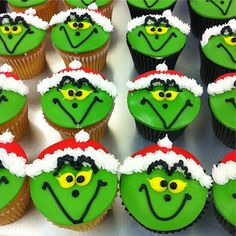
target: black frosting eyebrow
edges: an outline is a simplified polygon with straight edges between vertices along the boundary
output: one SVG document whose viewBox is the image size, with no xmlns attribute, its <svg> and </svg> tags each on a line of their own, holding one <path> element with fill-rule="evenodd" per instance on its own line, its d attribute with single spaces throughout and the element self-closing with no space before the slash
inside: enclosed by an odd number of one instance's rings
<svg viewBox="0 0 236 236">
<path fill-rule="evenodd" d="M 1 160 L 0 161 L 0 169 L 4 169 L 4 167 Z"/>
<path fill-rule="evenodd" d="M 232 28 L 228 25 L 229 26 L 224 26 L 221 30 L 221 35 L 233 35 L 233 31 Z"/>
<path fill-rule="evenodd" d="M 6 19 L 9 23 L 9 24 L 13 25 L 16 24 L 21 23 L 27 28 L 29 28 L 29 24 L 27 23 L 23 17 L 19 16 L 18 15 L 15 19 L 15 21 L 10 15 L 6 14 L 0 17 L 0 26 L 1 26 L 6 23 Z"/>
<path fill-rule="evenodd" d="M 173 87 L 176 88 L 177 92 L 182 92 L 182 91 L 179 86 L 176 82 L 176 81 L 172 79 L 172 80 L 167 79 L 166 81 L 162 80 L 159 78 L 155 78 L 150 82 L 150 86 L 148 88 L 149 91 L 152 91 L 156 85 L 157 84 L 158 84 L 164 87 L 164 90 L 167 91 L 169 87 Z"/>
<path fill-rule="evenodd" d="M 156 26 L 163 25 L 163 24 L 167 26 L 167 27 L 171 27 L 170 26 L 168 19 L 166 17 L 162 17 L 157 20 L 155 17 L 151 16 L 147 16 L 145 19 L 144 24 L 144 26 L 146 26 L 150 24 L 149 22 L 149 21 L 153 22 L 151 24 L 154 24 Z"/>
<path fill-rule="evenodd" d="M 80 15 L 79 15 L 75 12 L 71 12 L 69 16 L 68 16 L 64 22 L 66 24 L 72 20 L 75 19 L 78 21 L 87 20 L 92 24 L 94 24 L 94 22 L 89 14 L 87 13 Z"/>
</svg>

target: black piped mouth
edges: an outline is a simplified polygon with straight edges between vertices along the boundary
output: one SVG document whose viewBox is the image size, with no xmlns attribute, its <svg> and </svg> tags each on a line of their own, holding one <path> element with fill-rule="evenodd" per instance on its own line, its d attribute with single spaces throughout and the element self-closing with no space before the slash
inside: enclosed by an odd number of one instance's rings
<svg viewBox="0 0 236 236">
<path fill-rule="evenodd" d="M 156 5 L 156 3 L 160 0 L 156 0 L 152 3 L 150 4 L 146 1 L 148 0 L 144 0 L 144 2 L 147 8 L 151 8 Z"/>
<path fill-rule="evenodd" d="M 230 103 L 234 106 L 235 110 L 236 109 L 236 105 L 235 98 L 232 97 L 232 98 L 225 99 L 225 102 Z"/>
<path fill-rule="evenodd" d="M 233 55 L 227 48 L 224 44 L 220 43 L 217 45 L 217 48 L 221 48 L 224 49 L 224 50 L 229 57 L 233 63 L 236 63 L 236 60 Z M 236 53 L 235 54 L 236 56 Z"/>
<path fill-rule="evenodd" d="M 87 3 L 83 0 L 81 0 L 81 1 L 84 5 L 88 7 L 89 5 L 95 3 L 97 1 L 95 0 L 91 1 L 93 2 Z"/>
<path fill-rule="evenodd" d="M 212 0 L 206 0 L 212 3 L 216 8 L 218 8 L 222 14 L 222 15 L 226 16 L 224 15 L 227 15 L 231 5 L 232 1 L 233 0 L 229 0 L 227 8 L 224 10 L 222 10 L 224 9 L 219 6 L 221 5 L 219 5 L 215 2 Z M 219 3 L 223 5 L 224 3 L 225 5 L 225 0 L 223 0 Z"/>
</svg>

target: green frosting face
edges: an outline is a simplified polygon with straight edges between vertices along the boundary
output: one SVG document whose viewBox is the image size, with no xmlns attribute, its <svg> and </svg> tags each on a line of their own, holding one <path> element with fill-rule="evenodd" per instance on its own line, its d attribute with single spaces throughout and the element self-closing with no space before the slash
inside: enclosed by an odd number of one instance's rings
<svg viewBox="0 0 236 236">
<path fill-rule="evenodd" d="M 6 14 L 4 16 L 0 17 L 0 55 L 8 56 L 15 55 L 13 56 L 20 55 L 26 53 L 40 45 L 46 36 L 46 31 L 37 28 L 31 25 L 27 24 L 25 20 L 21 17 L 20 17 L 16 19 L 12 19 L 10 15 Z M 2 23 L 6 21 L 12 21 L 12 23 Z"/>
<path fill-rule="evenodd" d="M 181 89 L 177 86 L 169 85 L 163 81 L 166 86 L 151 86 L 146 89 L 136 90 L 128 94 L 128 107 L 133 117 L 138 121 L 149 127 L 159 130 L 166 130 L 170 131 L 177 130 L 183 128 L 192 122 L 198 114 L 200 110 L 200 98 L 193 95 L 190 91 L 185 89 Z"/>
<path fill-rule="evenodd" d="M 236 88 L 235 88 L 230 91 L 226 92 L 225 93 L 212 96 L 211 95 L 209 99 L 210 101 L 210 107 L 212 112 L 217 120 L 225 126 L 230 129 L 236 131 L 236 124 L 235 120 L 236 114 Z"/>
<path fill-rule="evenodd" d="M 108 41 L 110 37 L 110 33 L 106 32 L 103 28 L 92 20 L 89 14 L 85 14 L 80 16 L 75 13 L 73 16 L 72 12 L 68 19 L 66 22 L 55 25 L 52 29 L 51 34 L 51 38 L 52 42 L 57 49 L 68 52 L 73 53 L 83 53 L 92 51 L 100 48 L 105 45 Z"/>
<path fill-rule="evenodd" d="M 143 0 L 127 0 L 128 3 L 138 8 L 152 10 L 162 10 L 167 9 L 177 1 L 175 0 Z"/>
<path fill-rule="evenodd" d="M 17 195 L 22 187 L 23 183 L 24 185 L 25 178 L 23 177 L 18 177 L 15 175 L 11 174 L 8 170 L 3 167 L 1 161 L 0 162 L 0 196 L 1 194 L 0 203 L 0 209 L 2 209 L 8 205 Z"/>
<path fill-rule="evenodd" d="M 112 1 L 110 0 L 65 0 L 66 3 L 74 7 L 85 8 L 87 8 L 90 4 L 97 3 L 95 4 L 99 7 L 102 7 L 106 5 Z"/>
<path fill-rule="evenodd" d="M 209 1 L 203 0 L 190 0 L 190 5 L 194 12 L 198 13 L 197 14 L 207 18 L 216 19 L 227 19 L 231 18 L 236 17 L 236 13 L 235 8 L 236 4 L 236 0 L 207 0 Z"/>
<path fill-rule="evenodd" d="M 44 173 L 30 180 L 30 190 L 33 201 L 36 207 L 46 218 L 54 223 L 68 226 L 90 222 L 105 213 L 110 207 L 116 195 L 118 181 L 116 175 L 105 170 L 101 170 L 94 166 L 90 168 L 82 166 L 82 168 L 77 170 L 69 164 L 64 164 L 60 169 L 58 173 L 54 172 Z"/>
<path fill-rule="evenodd" d="M 16 7 L 25 8 L 36 6 L 40 5 L 48 1 L 49 0 L 7 0 L 8 3 Z"/>
<path fill-rule="evenodd" d="M 234 70 L 236 69 L 236 34 L 228 35 L 224 35 L 224 27 L 222 30 L 222 35 L 212 36 L 209 40 L 209 41 L 202 49 L 203 53 L 205 54 L 207 58 L 216 64 L 223 67 Z"/>
<path fill-rule="evenodd" d="M 106 92 L 94 87 L 92 84 L 85 82 L 84 83 L 82 79 L 76 83 L 68 83 L 58 87 L 59 88 L 52 88 L 41 97 L 41 102 L 44 115 L 53 123 L 62 127 L 69 128 L 82 128 L 96 123 L 103 119 L 111 112 L 113 105 L 113 98 Z"/>
<path fill-rule="evenodd" d="M 153 21 L 153 24 L 146 24 L 138 26 L 128 33 L 127 36 L 128 41 L 132 47 L 132 48 L 141 53 L 148 56 L 157 57 L 167 57 L 178 52 L 182 50 L 185 45 L 187 40 L 186 35 L 181 32 L 180 30 L 169 25 L 168 21 L 164 18 L 159 19 L 158 21 L 154 18 L 147 16 L 145 22 Z"/>
<path fill-rule="evenodd" d="M 26 103 L 26 96 L 23 96 L 15 92 L 2 90 L 0 88 L 0 125 L 1 125 L 9 121 L 15 117 L 21 112 L 24 107 Z"/>
<path fill-rule="evenodd" d="M 218 211 L 223 217 L 225 220 L 234 226 L 236 226 L 236 180 L 230 180 L 229 182 L 224 185 L 219 185 L 215 183 L 213 185 L 213 190 L 212 188 L 214 202 L 215 206 Z"/>
<path fill-rule="evenodd" d="M 122 199 L 129 212 L 138 222 L 150 230 L 163 231 L 173 231 L 181 229 L 187 226 L 196 220 L 204 208 L 208 195 L 208 190 L 200 185 L 198 181 L 188 178 L 179 172 L 173 172 L 168 174 L 165 169 L 153 169 L 150 173 L 146 172 L 138 173 L 134 173 L 130 175 L 121 175 L 120 190 Z"/>
</svg>

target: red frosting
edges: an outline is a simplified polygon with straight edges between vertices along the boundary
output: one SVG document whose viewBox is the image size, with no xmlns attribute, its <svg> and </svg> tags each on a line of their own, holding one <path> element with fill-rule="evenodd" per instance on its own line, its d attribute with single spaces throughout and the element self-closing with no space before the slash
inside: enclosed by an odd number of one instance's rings
<svg viewBox="0 0 236 236">
<path fill-rule="evenodd" d="M 14 141 L 13 142 L 4 144 L 2 143 L 0 143 L 0 148 L 2 148 L 6 150 L 8 154 L 9 153 L 14 153 L 18 156 L 20 156 L 26 159 L 27 161 L 27 159 L 26 155 L 24 151 L 19 144 Z"/>
<path fill-rule="evenodd" d="M 19 80 L 19 77 L 15 74 L 11 72 L 0 72 L 0 74 L 3 74 L 7 76 L 5 77 L 11 77 L 15 79 L 15 80 Z"/>
<path fill-rule="evenodd" d="M 227 77 L 231 77 L 236 76 L 236 73 L 234 72 L 232 73 L 230 73 L 224 74 L 218 77 L 215 81 L 216 82 Z"/>
<path fill-rule="evenodd" d="M 220 163 L 224 163 L 224 164 L 228 162 L 228 161 L 232 161 L 236 162 L 236 150 L 235 150 L 231 152 L 226 155 L 223 160 L 220 161 Z"/>
</svg>

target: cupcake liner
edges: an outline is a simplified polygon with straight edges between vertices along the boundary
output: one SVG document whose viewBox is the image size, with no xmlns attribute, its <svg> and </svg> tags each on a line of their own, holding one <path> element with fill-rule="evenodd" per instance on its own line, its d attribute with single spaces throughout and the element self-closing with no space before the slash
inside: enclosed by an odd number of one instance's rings
<svg viewBox="0 0 236 236">
<path fill-rule="evenodd" d="M 20 79 L 25 80 L 30 79 L 37 75 L 44 70 L 45 64 L 46 66 L 45 51 L 45 46 L 46 44 L 44 40 L 39 46 L 31 51 L 19 56 L 6 56 L 0 55 L 0 63 L 2 64 L 6 63 L 12 66 L 14 73 L 18 75 Z"/>
<path fill-rule="evenodd" d="M 14 199 L 4 208 L 0 210 L 0 225 L 4 225 L 9 224 L 16 221 L 17 220 L 26 213 L 28 207 L 31 201 L 29 189 L 29 179 L 27 178 L 20 191 Z"/>
<path fill-rule="evenodd" d="M 132 5 L 127 1 L 127 4 L 130 12 L 131 18 L 139 17 L 143 15 L 152 15 L 161 14 L 166 10 L 171 10 L 171 12 L 174 8 L 176 3 L 175 1 L 172 5 L 165 9 L 161 10 L 150 10 L 138 8 Z"/>
<path fill-rule="evenodd" d="M 86 53 L 76 54 L 64 52 L 59 50 L 55 48 L 62 58 L 66 66 L 68 67 L 70 63 L 71 62 L 76 59 L 77 60 L 78 60 L 82 63 L 83 67 L 85 67 L 89 68 L 98 72 L 101 72 L 104 67 L 105 67 L 108 49 L 109 47 L 110 41 L 108 41 L 104 46 L 96 50 Z"/>
<path fill-rule="evenodd" d="M 16 117 L 0 126 L 0 133 L 2 133 L 8 130 L 15 136 L 15 140 L 18 141 L 21 139 L 28 130 L 29 128 L 28 110 L 28 105 L 26 104 L 20 114 L 16 116 Z"/>
<path fill-rule="evenodd" d="M 152 142 L 157 143 L 158 140 L 164 138 L 167 134 L 168 136 L 168 138 L 172 141 L 176 140 L 180 135 L 184 132 L 185 128 L 175 131 L 166 131 L 156 130 L 149 127 L 143 124 L 136 120 L 135 121 L 137 130 L 140 135 L 144 138 Z"/>
<path fill-rule="evenodd" d="M 6 11 L 6 0 L 2 0 L 0 6 L 0 13 L 5 13 Z"/>
<path fill-rule="evenodd" d="M 164 57 L 159 59 L 152 57 L 144 55 L 140 53 L 134 49 L 132 47 L 126 38 L 127 42 L 127 44 L 128 46 L 133 60 L 134 66 L 137 72 L 140 74 L 144 73 L 148 71 L 155 70 L 155 69 L 157 65 L 165 62 L 165 63 L 168 67 L 170 70 L 174 69 L 176 63 L 179 56 L 182 51 L 182 50 L 177 53 L 171 55 L 167 57 Z"/>
</svg>

